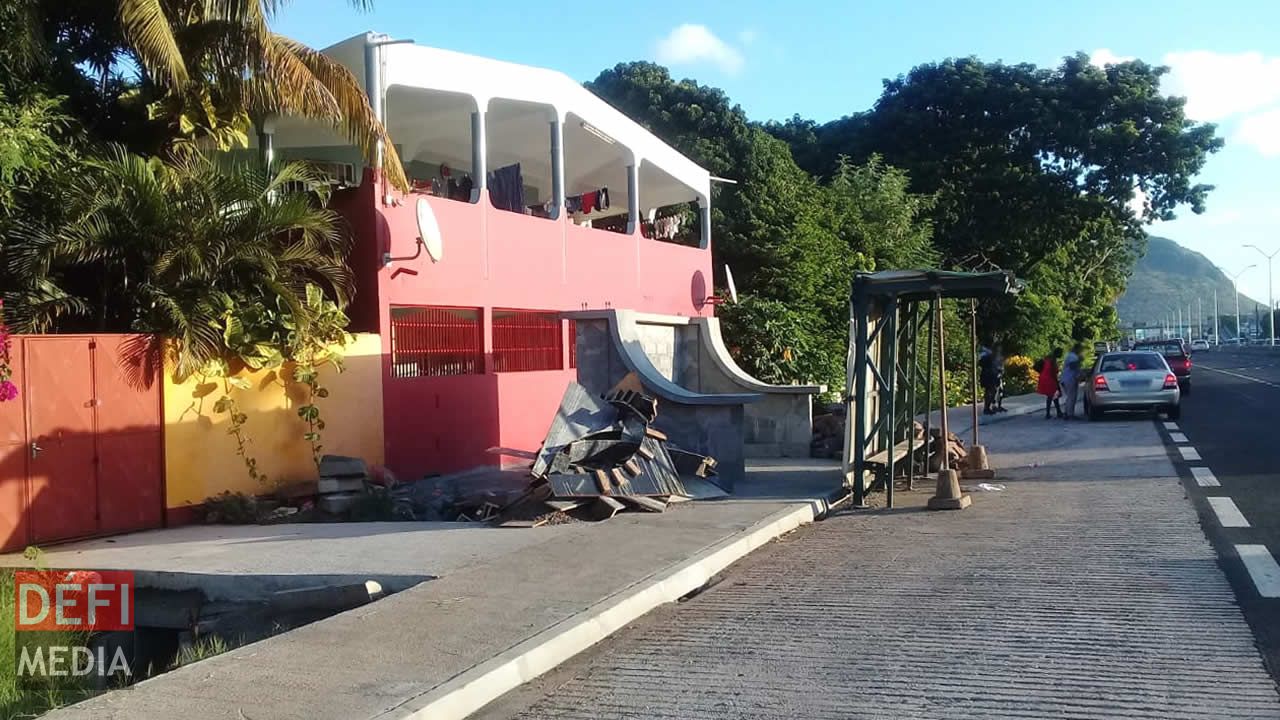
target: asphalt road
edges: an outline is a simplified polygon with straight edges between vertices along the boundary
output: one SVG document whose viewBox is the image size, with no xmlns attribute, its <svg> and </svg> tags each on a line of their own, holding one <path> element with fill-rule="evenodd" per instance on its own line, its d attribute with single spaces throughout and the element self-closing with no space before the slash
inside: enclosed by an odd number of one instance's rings
<svg viewBox="0 0 1280 720">
<path fill-rule="evenodd" d="M 1193 355 L 1192 394 L 1183 398 L 1183 409 L 1177 432 L 1159 423 L 1186 487 L 1250 625 L 1273 678 L 1280 682 L 1280 597 L 1265 597 L 1280 594 L 1280 578 L 1266 570 L 1280 555 L 1280 349 L 1250 347 L 1237 349 L 1218 348 Z M 1185 460 L 1179 447 L 1192 447 L 1201 459 Z M 1179 443 L 1178 431 L 1187 439 Z"/>
</svg>

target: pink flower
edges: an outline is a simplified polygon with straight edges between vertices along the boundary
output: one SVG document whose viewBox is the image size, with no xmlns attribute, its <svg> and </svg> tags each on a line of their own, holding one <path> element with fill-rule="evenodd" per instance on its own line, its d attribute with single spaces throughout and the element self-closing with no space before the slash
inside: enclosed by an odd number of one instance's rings
<svg viewBox="0 0 1280 720">
<path fill-rule="evenodd" d="M 18 389 L 12 382 L 5 380 L 7 381 L 0 382 L 0 402 L 15 400 L 18 396 Z"/>
</svg>

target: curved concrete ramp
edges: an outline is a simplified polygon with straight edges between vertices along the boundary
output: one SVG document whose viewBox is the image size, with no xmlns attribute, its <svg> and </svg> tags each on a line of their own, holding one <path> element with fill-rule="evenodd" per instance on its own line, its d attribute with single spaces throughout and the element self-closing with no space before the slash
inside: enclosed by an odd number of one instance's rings
<svg viewBox="0 0 1280 720">
<path fill-rule="evenodd" d="M 812 397 L 827 390 L 823 385 L 777 385 L 765 383 L 753 377 L 736 364 L 723 340 L 719 317 L 692 318 L 700 343 L 700 389 L 721 392 L 748 391 L 762 394 L 762 401 L 746 408 L 744 414 L 746 457 L 809 457 L 812 438 Z"/>
<path fill-rule="evenodd" d="M 634 372 L 646 389 L 659 399 L 658 417 L 654 426 L 668 435 L 671 442 L 681 448 L 717 458 L 718 481 L 728 489 L 745 475 L 744 426 L 744 408 L 763 399 L 762 394 L 751 392 L 704 392 L 696 385 L 691 388 L 685 379 L 696 379 L 697 373 L 687 371 L 698 364 L 697 345 L 689 342 L 690 319 L 648 315 L 625 310 L 605 310 L 566 313 L 576 324 L 576 357 L 579 383 L 593 393 L 603 394 L 630 372 Z"/>
</svg>

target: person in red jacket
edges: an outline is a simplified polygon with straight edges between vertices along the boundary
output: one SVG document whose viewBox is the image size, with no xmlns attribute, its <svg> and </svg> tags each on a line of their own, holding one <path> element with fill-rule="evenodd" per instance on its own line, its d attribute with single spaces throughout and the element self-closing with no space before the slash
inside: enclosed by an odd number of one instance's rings
<svg viewBox="0 0 1280 720">
<path fill-rule="evenodd" d="M 1059 382 L 1058 364 L 1063 352 L 1061 348 L 1057 348 L 1050 354 L 1041 359 L 1039 366 L 1039 373 L 1037 387 L 1037 393 L 1046 396 L 1045 419 L 1051 419 L 1051 407 L 1055 410 L 1058 418 L 1062 418 L 1063 414 L 1059 401 L 1061 390 Z"/>
</svg>

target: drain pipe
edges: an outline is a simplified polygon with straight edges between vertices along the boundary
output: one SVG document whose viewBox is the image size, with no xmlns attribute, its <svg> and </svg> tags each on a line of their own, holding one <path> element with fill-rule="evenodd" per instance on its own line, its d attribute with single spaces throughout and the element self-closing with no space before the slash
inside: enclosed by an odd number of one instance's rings
<svg viewBox="0 0 1280 720">
<path fill-rule="evenodd" d="M 412 39 L 396 40 L 385 34 L 369 32 L 366 36 L 364 52 L 365 74 L 365 91 L 374 118 L 385 128 L 385 94 L 383 84 L 383 60 L 381 48 L 387 45 L 414 43 Z M 373 167 L 376 180 L 383 166 L 384 147 L 380 139 L 375 146 Z M 384 196 L 384 202 L 389 201 L 389 196 Z"/>
</svg>

